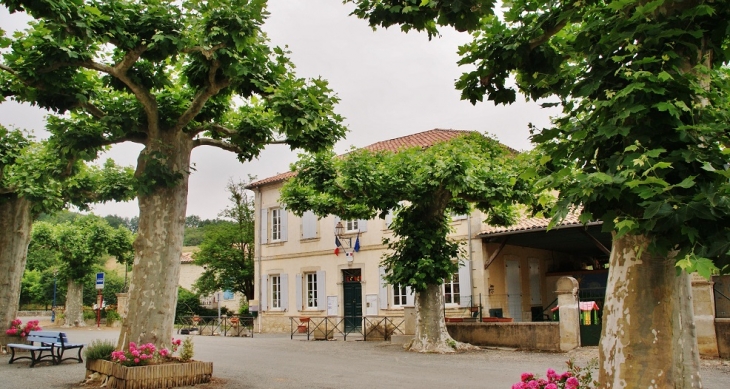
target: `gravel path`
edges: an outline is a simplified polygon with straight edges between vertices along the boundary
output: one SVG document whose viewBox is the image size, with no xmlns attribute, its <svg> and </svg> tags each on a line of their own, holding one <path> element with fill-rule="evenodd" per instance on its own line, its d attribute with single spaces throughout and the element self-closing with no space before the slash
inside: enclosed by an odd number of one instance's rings
<svg viewBox="0 0 730 389">
<path fill-rule="evenodd" d="M 519 379 L 521 372 L 528 371 L 543 375 L 549 367 L 561 372 L 565 369 L 565 361 L 572 357 L 581 367 L 598 354 L 597 347 L 587 347 L 567 353 L 545 353 L 527 352 L 504 349 L 488 349 L 453 355 L 422 354 L 405 352 L 400 346 L 382 342 L 291 340 L 287 335 L 257 334 L 252 338 L 236 338 L 193 336 L 195 347 L 195 360 L 214 361 L 214 380 L 211 384 L 197 385 L 197 389 L 242 388 L 373 388 L 391 386 L 402 388 L 508 388 Z M 30 370 L 27 360 L 8 365 L 9 355 L 0 355 L 0 389 L 53 388 L 74 389 L 88 387 L 79 385 L 84 380 L 85 365 L 68 361 L 56 366 L 43 362 Z M 705 389 L 727 389 L 730 385 L 730 360 L 703 360 L 701 370 Z M 66 329 L 71 341 L 88 343 L 95 339 L 117 339 L 118 329 Z"/>
</svg>

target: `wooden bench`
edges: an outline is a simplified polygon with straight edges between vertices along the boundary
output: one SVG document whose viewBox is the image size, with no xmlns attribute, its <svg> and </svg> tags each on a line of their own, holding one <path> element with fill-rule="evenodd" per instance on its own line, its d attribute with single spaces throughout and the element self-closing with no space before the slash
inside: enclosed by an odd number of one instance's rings
<svg viewBox="0 0 730 389">
<path fill-rule="evenodd" d="M 31 331 L 25 339 L 31 344 L 8 344 L 7 346 L 11 351 L 12 355 L 9 364 L 21 359 L 31 359 L 30 367 L 34 367 L 35 364 L 46 358 L 51 358 L 53 364 L 57 364 L 65 360 L 74 359 L 81 363 L 83 362 L 81 355 L 83 344 L 77 344 L 69 343 L 66 334 L 62 332 L 52 331 Z M 78 349 L 78 357 L 73 357 L 63 358 L 64 351 L 69 349 Z M 31 356 L 22 356 L 16 357 L 15 354 L 16 349 L 30 351 Z M 44 355 L 44 351 L 49 353 Z"/>
</svg>

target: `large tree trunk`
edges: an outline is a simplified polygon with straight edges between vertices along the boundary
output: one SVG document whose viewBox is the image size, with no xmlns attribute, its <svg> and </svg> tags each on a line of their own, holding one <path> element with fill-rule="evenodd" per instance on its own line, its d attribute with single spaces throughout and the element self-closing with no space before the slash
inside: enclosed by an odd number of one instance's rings
<svg viewBox="0 0 730 389">
<path fill-rule="evenodd" d="M 68 327 L 74 326 L 81 327 L 87 326 L 83 317 L 83 285 L 69 278 L 67 285 L 68 289 L 67 290 L 65 306 L 65 326 Z"/>
<path fill-rule="evenodd" d="M 4 200 L 0 205 L 0 340 L 0 344 L 6 345 L 5 332 L 16 317 L 19 305 L 21 281 L 26 266 L 28 245 L 30 241 L 32 224 L 31 207 L 31 202 L 21 197 Z"/>
<path fill-rule="evenodd" d="M 154 189 L 152 193 L 139 195 L 138 200 L 140 210 L 138 234 L 134 244 L 135 254 L 132 276 L 129 289 L 129 309 L 121 329 L 118 348 L 125 348 L 130 341 L 138 343 L 152 343 L 159 347 L 169 346 L 173 334 L 184 227 L 187 203 L 188 183 L 188 172 L 192 144 L 185 134 L 179 133 L 176 138 L 165 140 L 159 151 L 168 155 L 167 166 L 172 172 L 183 173 L 183 178 L 172 187 Z M 146 173 L 144 156 L 150 152 L 146 148 L 140 156 L 137 169 L 138 176 Z"/>
<path fill-rule="evenodd" d="M 461 350 L 469 349 L 471 345 L 455 341 L 449 334 L 446 328 L 443 306 L 443 295 L 440 285 L 429 285 L 425 291 L 417 292 L 415 296 L 416 320 L 416 326 L 414 339 L 405 347 L 410 351 L 437 353 L 451 353 Z"/>
<path fill-rule="evenodd" d="M 613 240 L 605 304 L 603 329 L 599 350 L 599 381 L 603 388 L 702 388 L 699 372 L 699 358 L 691 299 L 690 277 L 684 272 L 677 276 L 674 258 L 655 256 L 647 252 L 648 238 L 641 235 L 625 235 Z"/>
</svg>

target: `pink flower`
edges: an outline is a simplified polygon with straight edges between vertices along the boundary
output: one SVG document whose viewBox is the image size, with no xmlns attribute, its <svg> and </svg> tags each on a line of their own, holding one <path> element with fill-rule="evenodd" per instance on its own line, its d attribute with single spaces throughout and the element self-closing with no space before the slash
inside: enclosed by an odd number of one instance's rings
<svg viewBox="0 0 730 389">
<path fill-rule="evenodd" d="M 526 389 L 526 387 L 524 383 L 523 382 L 519 382 L 512 385 L 512 389 Z"/>
<path fill-rule="evenodd" d="M 526 386 L 527 389 L 540 389 L 540 385 L 538 381 L 533 381 L 535 380 L 528 382 Z"/>
<path fill-rule="evenodd" d="M 547 371 L 547 376 L 548 380 L 552 382 L 553 381 L 559 377 L 557 375 L 554 369 L 549 368 Z"/>
<path fill-rule="evenodd" d="M 169 351 L 166 349 L 164 348 L 159 351 L 159 352 L 161 356 L 166 357 L 169 355 Z"/>
<path fill-rule="evenodd" d="M 138 364 L 140 361 L 140 359 L 139 358 L 135 358 L 134 361 L 134 362 Z"/>
<path fill-rule="evenodd" d="M 579 381 L 574 377 L 569 377 L 566 382 L 565 388 L 568 389 L 577 389 L 579 386 Z"/>
<path fill-rule="evenodd" d="M 24 332 L 21 332 L 20 336 L 22 337 L 26 337 L 27 333 L 26 335 L 26 332 L 22 331 Z"/>
<path fill-rule="evenodd" d="M 572 373 L 569 371 L 567 371 L 560 375 L 561 376 L 557 379 L 561 381 L 568 379 L 566 378 L 572 377 Z"/>
<path fill-rule="evenodd" d="M 545 389 L 558 389 L 558 386 L 557 385 L 553 383 L 550 383 L 545 386 Z"/>
<path fill-rule="evenodd" d="M 521 381 L 523 382 L 527 382 L 527 380 L 532 379 L 534 376 L 534 374 L 525 372 L 521 374 Z"/>
</svg>

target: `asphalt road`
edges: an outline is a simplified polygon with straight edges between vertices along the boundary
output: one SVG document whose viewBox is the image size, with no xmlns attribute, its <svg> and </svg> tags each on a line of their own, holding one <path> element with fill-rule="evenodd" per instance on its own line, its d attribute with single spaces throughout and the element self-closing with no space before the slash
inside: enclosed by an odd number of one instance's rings
<svg viewBox="0 0 730 389">
<path fill-rule="evenodd" d="M 196 360 L 210 361 L 214 363 L 214 383 L 194 387 L 199 389 L 238 388 L 381 388 L 385 387 L 412 388 L 508 388 L 519 379 L 521 373 L 526 371 L 544 375 L 549 367 L 561 373 L 565 368 L 565 360 L 573 358 L 582 365 L 598 354 L 596 348 L 583 348 L 570 353 L 538 353 L 509 350 L 483 350 L 453 355 L 424 354 L 405 352 L 400 346 L 382 342 L 342 341 L 307 341 L 302 338 L 291 340 L 287 334 L 257 334 L 252 338 L 236 338 L 193 336 Z M 85 374 L 84 364 L 68 361 L 56 367 L 45 361 L 30 370 L 27 360 L 8 365 L 9 355 L 0 355 L 0 389 L 80 388 Z M 726 389 L 730 380 L 730 361 L 703 360 L 702 373 L 705 389 Z M 88 343 L 95 339 L 117 339 L 118 329 L 65 329 L 71 341 Z"/>
</svg>

